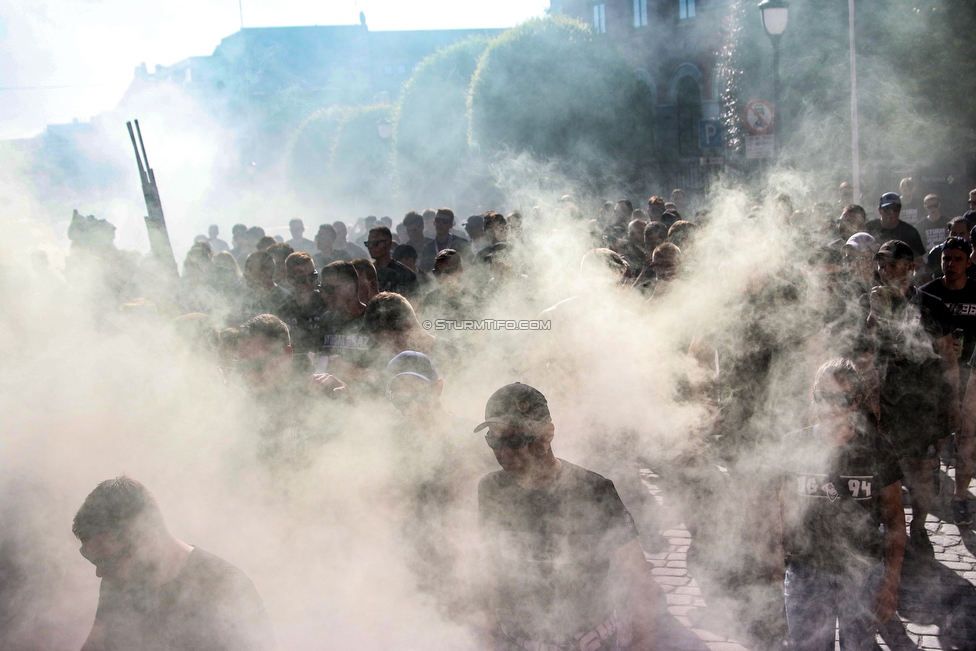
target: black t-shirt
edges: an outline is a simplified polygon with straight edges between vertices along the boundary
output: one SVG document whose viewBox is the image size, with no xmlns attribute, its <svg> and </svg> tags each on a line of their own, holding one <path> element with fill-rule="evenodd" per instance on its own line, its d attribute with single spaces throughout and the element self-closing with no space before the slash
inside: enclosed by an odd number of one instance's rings
<svg viewBox="0 0 976 651">
<path fill-rule="evenodd" d="M 371 339 L 364 329 L 364 315 L 345 320 L 337 312 L 329 312 L 323 319 L 321 326 L 322 335 L 320 349 L 320 354 L 332 357 L 341 357 L 346 361 L 360 367 L 365 367 L 371 364 L 377 353 Z"/>
<path fill-rule="evenodd" d="M 277 315 L 289 327 L 292 347 L 295 354 L 304 356 L 309 352 L 318 352 L 321 345 L 323 335 L 321 325 L 328 310 L 324 300 L 319 292 L 315 290 L 308 304 L 300 306 L 294 296 L 281 306 Z"/>
<path fill-rule="evenodd" d="M 930 221 L 927 217 L 922 218 L 915 226 L 920 235 L 927 250 L 944 242 L 948 236 L 948 226 L 949 218 L 943 216 L 938 220 L 934 222 Z"/>
<path fill-rule="evenodd" d="M 417 289 L 417 277 L 412 271 L 400 262 L 393 260 L 385 267 L 376 266 L 378 288 L 380 292 L 395 292 L 408 297 L 412 295 Z"/>
<path fill-rule="evenodd" d="M 934 341 L 950 334 L 955 326 L 949 309 L 937 298 L 912 287 L 907 297 L 892 297 L 890 315 L 878 315 L 876 364 L 880 377 L 881 430 L 891 441 L 899 456 L 917 456 L 936 440 L 947 436 L 949 391 L 942 368 L 941 359 L 934 346 Z M 859 300 L 865 315 L 869 312 L 869 298 L 866 293 Z"/>
<path fill-rule="evenodd" d="M 879 245 L 891 240 L 900 240 L 908 244 L 917 256 L 925 256 L 927 250 L 917 229 L 912 225 L 900 220 L 893 229 L 883 229 L 881 219 L 875 219 L 867 222 L 865 227 L 866 231 L 876 239 Z"/>
<path fill-rule="evenodd" d="M 96 618 L 103 626 L 106 651 L 254 651 L 274 649 L 273 631 L 262 601 L 253 584 L 243 572 L 220 558 L 195 547 L 190 554 L 185 566 L 175 579 L 159 587 L 129 590 L 121 590 L 102 580 Z"/>
<path fill-rule="evenodd" d="M 562 469 L 558 479 L 542 489 L 528 490 L 519 486 L 510 474 L 500 471 L 487 475 L 479 484 L 479 519 L 490 575 L 496 579 L 498 613 L 502 624 L 529 640 L 561 641 L 594 628 L 610 615 L 614 608 L 608 576 L 612 552 L 637 537 L 636 527 L 610 480 L 562 460 Z"/>
<path fill-rule="evenodd" d="M 316 252 L 312 257 L 315 268 L 320 271 L 325 266 L 336 261 L 348 261 L 352 259 L 349 253 L 341 249 L 333 249 L 332 254 L 327 256 L 321 252 Z"/>
<path fill-rule="evenodd" d="M 787 524 L 784 541 L 788 560 L 837 574 L 860 570 L 875 564 L 883 559 L 882 516 L 880 498 L 882 489 L 902 479 L 902 473 L 893 449 L 881 435 L 872 430 L 857 432 L 851 440 L 839 447 L 824 439 L 818 425 L 790 433 L 784 438 L 783 451 L 786 480 L 786 494 L 793 497 L 785 503 Z"/>
<path fill-rule="evenodd" d="M 945 287 L 941 278 L 922 286 L 919 291 L 935 296 L 949 309 L 954 321 L 954 328 L 962 329 L 964 337 L 962 353 L 960 358 L 964 362 L 971 358 L 976 347 L 976 282 L 968 279 L 964 288 L 959 290 L 951 290 Z"/>
</svg>

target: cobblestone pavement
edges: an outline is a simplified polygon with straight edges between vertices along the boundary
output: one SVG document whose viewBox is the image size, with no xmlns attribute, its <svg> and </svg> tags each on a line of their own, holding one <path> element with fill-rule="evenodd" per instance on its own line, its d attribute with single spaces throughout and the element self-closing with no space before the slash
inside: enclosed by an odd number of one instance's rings
<svg viewBox="0 0 976 651">
<path fill-rule="evenodd" d="M 914 651 L 920 649 L 936 651 L 976 650 L 976 532 L 951 524 L 949 504 L 953 483 L 953 472 L 942 472 L 942 489 L 939 501 L 926 525 L 936 553 L 934 561 L 915 559 L 906 554 L 900 589 L 898 619 L 890 621 L 878 636 L 877 648 L 889 651 Z M 689 574 L 686 558 L 692 538 L 662 491 L 658 475 L 643 471 L 644 482 L 660 507 L 665 529 L 659 546 L 646 556 L 653 567 L 652 572 L 667 597 L 667 612 L 662 627 L 661 649 L 665 651 L 740 651 L 751 648 L 742 634 L 736 635 L 737 623 L 727 610 L 706 600 L 695 577 Z M 910 509 L 906 507 L 906 519 L 910 519 Z"/>
</svg>

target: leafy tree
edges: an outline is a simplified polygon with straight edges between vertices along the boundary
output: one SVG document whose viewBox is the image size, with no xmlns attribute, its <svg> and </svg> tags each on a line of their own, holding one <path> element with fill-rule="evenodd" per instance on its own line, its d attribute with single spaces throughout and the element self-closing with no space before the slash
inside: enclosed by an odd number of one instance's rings
<svg viewBox="0 0 976 651">
<path fill-rule="evenodd" d="M 572 19 L 557 17 L 531 20 L 505 33 L 490 43 L 482 56 L 472 81 L 468 97 L 469 141 L 485 154 L 525 151 L 560 162 L 561 166 L 579 172 L 578 178 L 596 179 L 614 177 L 635 182 L 643 175 L 643 165 L 653 145 L 651 96 L 648 87 L 638 80 L 607 39 L 595 38 L 589 27 Z"/>
<path fill-rule="evenodd" d="M 391 138 L 381 138 L 378 124 L 391 118 L 391 106 L 377 105 L 357 108 L 347 111 L 337 128 L 330 156 L 329 169 L 330 185 L 334 192 L 334 198 L 351 208 L 365 209 L 378 206 L 384 208 L 390 205 L 393 197 L 391 154 Z"/>
<path fill-rule="evenodd" d="M 424 59 L 403 88 L 394 119 L 394 152 L 400 197 L 409 205 L 420 207 L 456 191 L 469 157 L 466 108 L 468 89 L 479 58 L 489 43 L 484 37 L 472 37 L 444 49 Z"/>
</svg>

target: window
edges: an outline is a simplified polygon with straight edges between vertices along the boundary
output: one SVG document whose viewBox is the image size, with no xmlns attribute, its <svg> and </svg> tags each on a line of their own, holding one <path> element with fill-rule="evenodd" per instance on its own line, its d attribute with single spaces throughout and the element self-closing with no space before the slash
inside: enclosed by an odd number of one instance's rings
<svg viewBox="0 0 976 651">
<path fill-rule="evenodd" d="M 593 22 L 596 33 L 606 33 L 605 14 L 605 4 L 603 3 L 593 5 Z"/>
<path fill-rule="evenodd" d="M 685 20 L 695 17 L 695 0 L 678 0 L 679 6 L 679 20 Z"/>
<path fill-rule="evenodd" d="M 392 65 L 387 65 L 383 66 L 383 73 L 386 75 L 392 75 L 393 73 L 393 69 Z"/>
<path fill-rule="evenodd" d="M 678 147 L 680 156 L 700 156 L 698 129 L 699 122 L 702 118 L 701 91 L 695 79 L 689 76 L 685 76 L 678 81 L 677 92 Z"/>
<path fill-rule="evenodd" d="M 406 69 L 405 65 L 398 65 L 397 68 L 397 74 L 399 75 L 403 75 L 406 73 Z"/>
<path fill-rule="evenodd" d="M 637 28 L 647 26 L 647 0 L 633 0 L 634 27 Z"/>
</svg>

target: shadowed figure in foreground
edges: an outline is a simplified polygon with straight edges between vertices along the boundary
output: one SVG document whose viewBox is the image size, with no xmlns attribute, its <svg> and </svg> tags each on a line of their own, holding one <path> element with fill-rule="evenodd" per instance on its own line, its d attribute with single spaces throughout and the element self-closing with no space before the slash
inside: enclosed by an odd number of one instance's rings
<svg viewBox="0 0 976 651">
<path fill-rule="evenodd" d="M 142 484 L 125 476 L 101 483 L 90 493 L 75 517 L 72 530 L 81 542 L 80 554 L 96 566 L 96 575 L 102 579 L 95 622 L 81 651 L 145 651 L 193 650 L 262 651 L 274 648 L 272 628 L 260 597 L 253 584 L 243 572 L 220 558 L 178 539 L 168 531 L 155 498 Z"/>
</svg>

